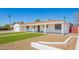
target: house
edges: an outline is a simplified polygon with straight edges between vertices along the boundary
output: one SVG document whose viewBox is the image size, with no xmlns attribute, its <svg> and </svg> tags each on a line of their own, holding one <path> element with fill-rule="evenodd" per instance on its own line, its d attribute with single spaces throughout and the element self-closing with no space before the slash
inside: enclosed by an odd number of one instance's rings
<svg viewBox="0 0 79 59">
<path fill-rule="evenodd" d="M 0 26 L 0 30 L 4 29 L 3 28 L 3 26 Z"/>
<path fill-rule="evenodd" d="M 18 22 L 12 27 L 14 27 L 14 31 L 17 32 L 41 32 L 45 34 L 48 33 L 55 33 L 60 34 L 58 33 L 63 34 L 69 33 L 70 26 L 69 23 L 66 22 L 62 20 L 47 20 L 49 21 L 44 21 L 34 22 L 28 23 Z"/>
<path fill-rule="evenodd" d="M 78 33 L 78 28 L 79 26 L 75 25 L 74 25 L 72 26 L 71 27 L 71 33 Z"/>
</svg>

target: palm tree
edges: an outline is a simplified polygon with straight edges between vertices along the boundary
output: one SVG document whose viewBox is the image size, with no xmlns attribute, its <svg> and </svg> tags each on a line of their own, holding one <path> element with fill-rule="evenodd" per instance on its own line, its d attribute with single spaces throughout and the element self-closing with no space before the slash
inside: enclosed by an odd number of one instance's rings
<svg viewBox="0 0 79 59">
<path fill-rule="evenodd" d="M 65 20 L 67 18 L 64 16 L 63 20 Z"/>
<path fill-rule="evenodd" d="M 40 19 L 36 19 L 35 22 L 40 22 Z"/>
<path fill-rule="evenodd" d="M 8 16 L 10 23 L 10 27 L 12 25 L 11 20 L 11 15 L 8 15 Z M 11 30 L 11 27 L 10 28 Z"/>
<path fill-rule="evenodd" d="M 11 15 L 8 15 L 10 23 L 11 26 Z"/>
<path fill-rule="evenodd" d="M 50 17 L 48 20 L 49 21 L 51 21 Z"/>
</svg>

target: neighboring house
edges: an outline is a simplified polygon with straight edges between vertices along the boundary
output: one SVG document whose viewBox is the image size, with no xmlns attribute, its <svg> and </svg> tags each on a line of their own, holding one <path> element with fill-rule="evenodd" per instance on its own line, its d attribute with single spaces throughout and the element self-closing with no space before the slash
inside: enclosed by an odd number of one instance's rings
<svg viewBox="0 0 79 59">
<path fill-rule="evenodd" d="M 0 30 L 4 29 L 3 28 L 3 26 L 0 26 Z"/>
<path fill-rule="evenodd" d="M 0 30 L 2 27 L 3 26 L 0 26 Z"/>
<path fill-rule="evenodd" d="M 44 34 L 49 33 L 59 33 L 64 34 L 69 33 L 70 26 L 69 23 L 66 22 L 62 20 L 48 20 L 50 21 L 45 21 L 33 22 L 29 23 L 17 22 L 14 26 L 14 31 L 17 32 L 43 32 Z"/>
<path fill-rule="evenodd" d="M 71 27 L 71 32 L 74 33 L 78 33 L 78 28 L 79 26 L 74 25 L 72 26 Z"/>
</svg>

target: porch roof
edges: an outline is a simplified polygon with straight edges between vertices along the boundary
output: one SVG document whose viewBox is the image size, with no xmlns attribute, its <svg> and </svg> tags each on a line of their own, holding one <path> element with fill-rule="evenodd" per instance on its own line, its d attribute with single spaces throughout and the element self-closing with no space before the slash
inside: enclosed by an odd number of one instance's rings
<svg viewBox="0 0 79 59">
<path fill-rule="evenodd" d="M 58 24 L 63 22 L 63 20 L 53 20 L 49 21 L 44 21 L 36 22 L 26 23 L 26 25 L 40 25 L 51 24 Z"/>
<path fill-rule="evenodd" d="M 21 22 L 23 23 L 19 22 L 17 23 L 20 25 L 27 25 L 25 26 L 34 25 L 39 25 L 52 24 L 59 24 L 65 21 L 61 20 L 51 20 L 49 21 L 43 21 L 35 22 L 25 23 Z"/>
</svg>

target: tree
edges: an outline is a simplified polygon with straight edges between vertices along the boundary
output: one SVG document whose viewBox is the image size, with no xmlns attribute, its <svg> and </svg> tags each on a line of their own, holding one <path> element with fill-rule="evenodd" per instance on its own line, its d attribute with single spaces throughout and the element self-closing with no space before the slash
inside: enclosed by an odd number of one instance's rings
<svg viewBox="0 0 79 59">
<path fill-rule="evenodd" d="M 40 22 L 40 19 L 36 19 L 35 22 Z"/>
<path fill-rule="evenodd" d="M 9 15 L 8 15 L 10 23 L 10 30 L 12 30 L 12 26 L 11 28 L 12 22 L 11 17 L 13 16 Z"/>
<path fill-rule="evenodd" d="M 7 24 L 3 26 L 5 28 L 3 29 L 10 30 L 10 26 L 11 25 Z"/>
<path fill-rule="evenodd" d="M 11 15 L 8 15 L 10 23 L 11 26 Z"/>
<path fill-rule="evenodd" d="M 18 22 L 13 22 L 12 25 L 16 24 Z"/>
<path fill-rule="evenodd" d="M 70 27 L 71 26 L 75 25 L 73 23 L 69 23 Z"/>
<path fill-rule="evenodd" d="M 64 16 L 63 20 L 65 20 L 67 18 Z"/>
</svg>

